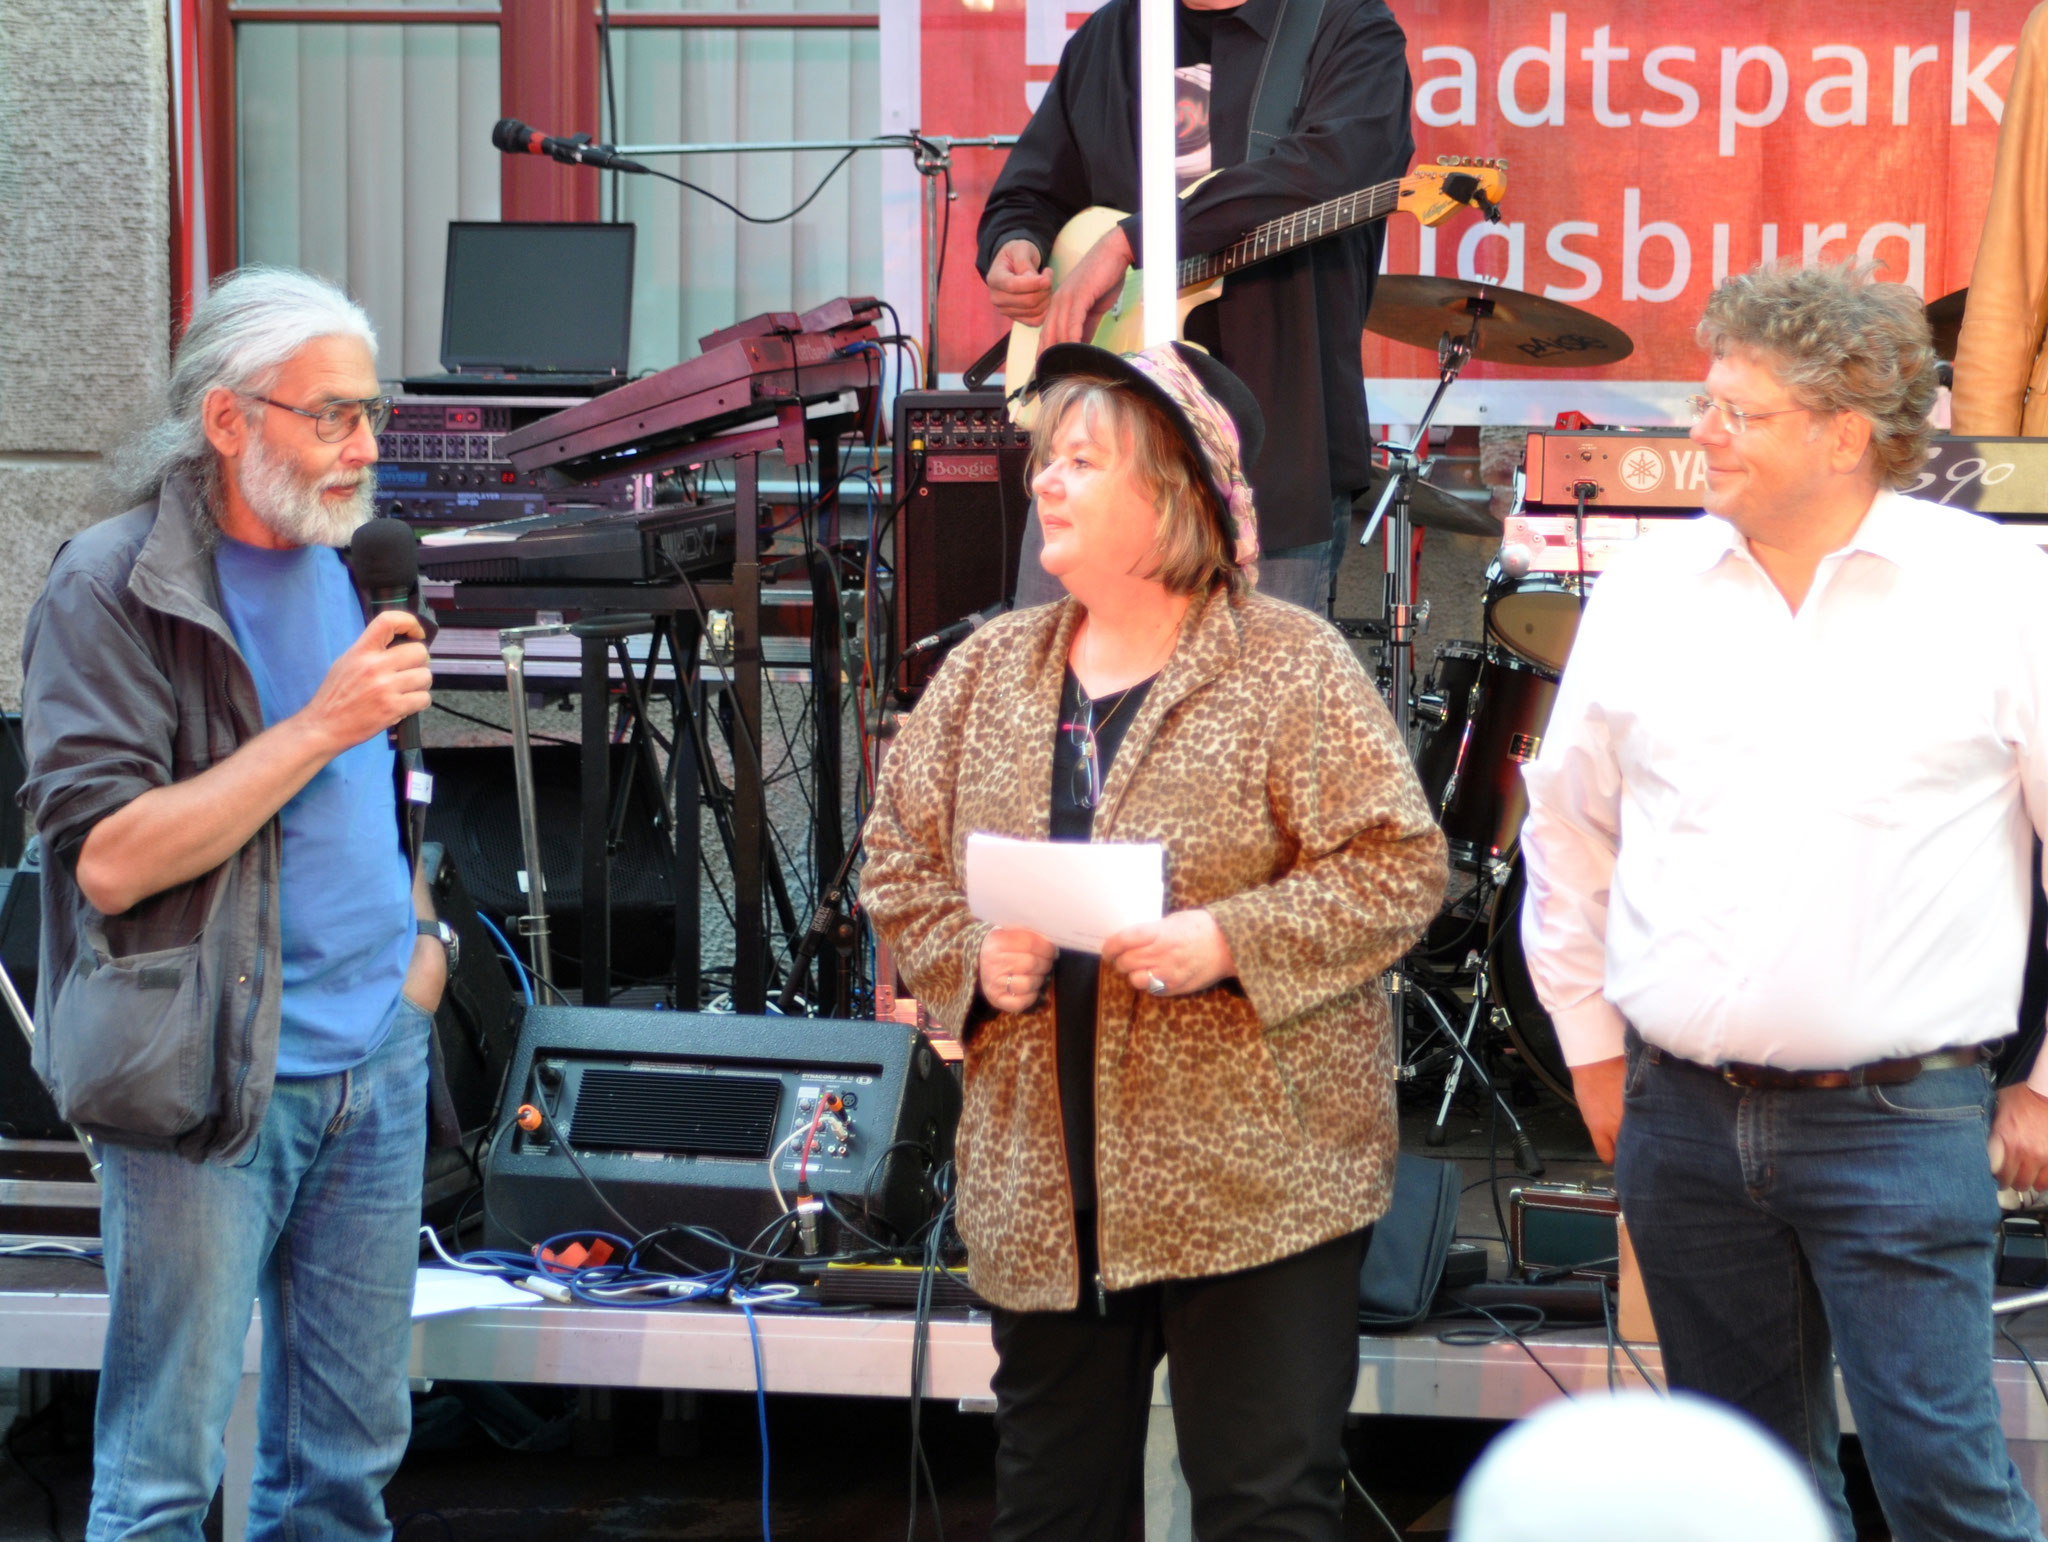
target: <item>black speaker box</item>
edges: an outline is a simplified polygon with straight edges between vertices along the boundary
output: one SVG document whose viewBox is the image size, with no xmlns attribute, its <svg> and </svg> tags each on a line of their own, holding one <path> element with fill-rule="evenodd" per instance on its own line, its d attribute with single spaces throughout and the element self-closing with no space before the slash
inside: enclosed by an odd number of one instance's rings
<svg viewBox="0 0 2048 1542">
<path fill-rule="evenodd" d="M 491 746 L 438 748 L 427 751 L 426 763 L 436 782 L 427 820 L 428 839 L 444 847 L 479 910 L 509 936 L 528 902 L 520 881 L 524 867 L 511 748 Z M 674 874 L 657 838 L 659 798 L 643 777 L 636 774 L 611 868 L 611 942 L 613 975 L 629 983 L 666 979 L 674 967 Z M 556 983 L 570 989 L 580 984 L 577 953 L 581 946 L 582 874 L 580 747 L 537 743 L 531 751 Z M 611 786 L 619 787 L 632 753 L 626 745 L 612 748 Z"/>
<path fill-rule="evenodd" d="M 744 1247 L 763 1235 L 782 1214 L 770 1185 L 770 1155 L 784 1204 L 793 1204 L 800 1159 L 821 1097 L 836 1092 L 846 1105 L 844 1138 L 822 1126 L 805 1175 L 812 1192 L 854 1215 L 868 1208 L 867 1226 L 910 1236 L 933 1208 L 925 1174 L 950 1157 L 961 1102 L 958 1082 L 921 1033 L 890 1022 L 540 1007 L 525 1010 L 485 1180 L 485 1246 L 523 1250 L 558 1234 L 620 1228 L 591 1188 L 643 1233 L 677 1222 L 711 1228 Z M 544 1106 L 590 1180 L 586 1181 L 546 1127 L 530 1134 L 515 1125 L 520 1103 Z M 852 1248 L 829 1210 L 819 1220 L 822 1251 Z M 698 1245 L 685 1244 L 690 1258 L 722 1263 Z"/>
<path fill-rule="evenodd" d="M 76 1136 L 61 1118 L 48 1091 L 32 1068 L 29 1045 L 10 1013 L 0 1007 L 0 1139 L 73 1142 Z M 39 976 L 40 908 L 40 865 L 29 865 L 6 874 L 4 898 L 0 898 L 0 958 L 27 1008 L 33 1013 Z"/>
<path fill-rule="evenodd" d="M 1025 478 L 1030 438 L 1009 422 L 1001 390 L 915 391 L 898 394 L 894 416 L 895 602 L 896 694 L 905 704 L 915 699 L 945 654 L 938 648 L 907 661 L 902 656 L 912 642 L 1007 599 L 1015 592 L 1020 547 L 1031 504 Z"/>
</svg>

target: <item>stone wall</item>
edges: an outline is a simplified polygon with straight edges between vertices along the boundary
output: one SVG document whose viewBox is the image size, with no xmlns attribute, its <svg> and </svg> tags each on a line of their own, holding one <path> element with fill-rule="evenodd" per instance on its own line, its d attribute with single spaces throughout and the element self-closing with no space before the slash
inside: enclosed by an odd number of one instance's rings
<svg viewBox="0 0 2048 1542">
<path fill-rule="evenodd" d="M 166 18 L 162 0 L 0 0 L 0 705 L 18 705 L 20 629 L 57 546 L 87 522 L 101 456 L 141 415 L 166 369 L 169 337 L 170 145 Z"/>
</svg>

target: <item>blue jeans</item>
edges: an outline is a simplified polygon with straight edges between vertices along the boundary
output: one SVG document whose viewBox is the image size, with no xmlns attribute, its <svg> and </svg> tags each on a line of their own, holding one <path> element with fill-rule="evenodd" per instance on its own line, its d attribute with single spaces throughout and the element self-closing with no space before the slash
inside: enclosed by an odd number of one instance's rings
<svg viewBox="0 0 2048 1542">
<path fill-rule="evenodd" d="M 252 1302 L 260 1300 L 263 1327 L 256 1463 L 249 1537 L 336 1542 L 389 1537 L 381 1492 L 403 1455 L 410 1428 L 408 1365 L 424 1159 L 429 1017 L 403 998 L 390 1033 L 369 1059 L 344 1073 L 278 1080 L 252 1155 L 237 1167 L 192 1162 L 170 1152 L 106 1145 L 101 1215 L 111 1310 L 97 1406 L 90 1541 L 196 1542 L 224 1465 L 223 1439 L 239 1384 Z"/>
<path fill-rule="evenodd" d="M 1342 556 L 1342 544 L 1350 529 L 1351 498 L 1347 495 L 1336 498 L 1332 509 L 1333 533 L 1328 541 L 1263 553 L 1258 560 L 1260 593 L 1297 604 L 1319 616 L 1329 617 L 1331 583 Z M 1020 609 L 1055 601 L 1064 596 L 1065 588 L 1042 568 L 1043 538 L 1034 500 L 1021 543 L 1015 606 Z"/>
<path fill-rule="evenodd" d="M 1615 1174 L 1671 1382 L 1739 1406 L 1784 1440 L 1810 1467 L 1843 1539 L 1854 1537 L 1837 1457 L 1839 1427 L 1830 1352 L 1838 1363 L 1878 1497 L 1897 1542 L 1931 1539 L 2039 1539 L 2039 1518 L 2006 1451 L 1992 1377 L 1994 1236 L 2000 1212 L 1985 1152 L 1994 1094 L 1983 1066 L 1931 1071 L 1904 1085 L 1839 1090 L 1751 1091 L 1730 1086 L 1715 1072 L 1643 1047 L 1632 1038 Z"/>
</svg>

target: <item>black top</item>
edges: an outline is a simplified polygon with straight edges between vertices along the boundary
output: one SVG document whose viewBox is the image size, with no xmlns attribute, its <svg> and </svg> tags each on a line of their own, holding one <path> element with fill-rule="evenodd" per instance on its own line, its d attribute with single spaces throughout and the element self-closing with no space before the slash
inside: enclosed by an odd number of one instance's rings
<svg viewBox="0 0 2048 1542">
<path fill-rule="evenodd" d="M 1064 1138 L 1076 1210 L 1091 1209 L 1095 1202 L 1095 1120 L 1094 1073 L 1100 956 L 1061 949 L 1052 972 L 1056 1033 L 1056 1057 Z M 1095 810 L 1081 801 L 1087 787 L 1082 755 L 1087 736 L 1067 728 L 1083 720 L 1084 693 L 1074 673 L 1066 671 L 1054 755 L 1050 831 L 1053 841 L 1089 841 Z M 1139 713 L 1155 676 L 1120 692 L 1093 699 L 1094 744 L 1098 760 L 1097 789 L 1104 783 L 1123 737 Z"/>
<path fill-rule="evenodd" d="M 1185 67 L 1212 62 L 1215 24 L 1222 12 L 1192 8 L 1183 1 L 1176 5 L 1176 66 Z"/>
<path fill-rule="evenodd" d="M 1329 539 L 1332 494 L 1353 494 L 1369 482 L 1370 438 L 1361 377 L 1360 338 L 1381 251 L 1381 229 L 1372 225 L 1306 246 L 1231 276 L 1214 311 L 1214 353 L 1243 379 L 1264 410 L 1268 438 L 1251 478 L 1259 508 L 1262 545 L 1270 551 Z M 1310 55 L 1298 129 L 1257 162 L 1244 163 L 1255 85 L 1281 0 L 1247 0 L 1232 10 L 1212 12 L 1211 155 L 1216 174 L 1182 202 L 1180 245 L 1184 257 L 1219 250 L 1262 221 L 1404 174 L 1414 153 L 1404 35 L 1383 0 L 1327 0 Z M 1078 29 L 1039 108 L 1005 161 L 979 222 L 978 265 L 984 274 L 1006 240 L 1026 238 L 1047 254 L 1064 221 L 1087 206 L 1137 210 L 1136 0 L 1110 0 Z M 1124 226 L 1142 261 L 1142 221 L 1134 215 Z"/>
</svg>

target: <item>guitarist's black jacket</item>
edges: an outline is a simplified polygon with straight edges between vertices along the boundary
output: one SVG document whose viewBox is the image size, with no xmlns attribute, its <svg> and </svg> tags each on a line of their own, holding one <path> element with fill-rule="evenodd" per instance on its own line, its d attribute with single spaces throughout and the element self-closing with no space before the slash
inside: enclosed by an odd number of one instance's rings
<svg viewBox="0 0 2048 1542">
<path fill-rule="evenodd" d="M 1267 431 L 1263 454 L 1252 472 L 1263 549 L 1274 551 L 1329 539 L 1332 495 L 1348 495 L 1367 485 L 1370 445 L 1359 343 L 1381 250 L 1381 226 L 1368 224 L 1230 275 L 1221 300 L 1189 317 L 1189 338 L 1209 347 L 1247 383 L 1264 409 Z M 1217 13 L 1212 45 L 1211 146 L 1215 174 L 1183 201 L 1179 248 L 1184 257 L 1221 249 L 1253 225 L 1403 174 L 1414 152 L 1404 34 L 1383 0 L 1326 0 L 1294 129 L 1262 160 L 1244 162 L 1255 84 L 1282 0 L 1248 0 L 1233 10 Z M 1071 38 L 1053 81 L 991 191 L 979 226 L 978 265 L 984 274 L 1003 243 L 1022 236 L 1047 254 L 1065 220 L 1090 205 L 1137 209 L 1136 0 L 1109 0 Z M 1135 214 L 1125 225 L 1134 253 L 1143 261 L 1141 220 Z"/>
</svg>

